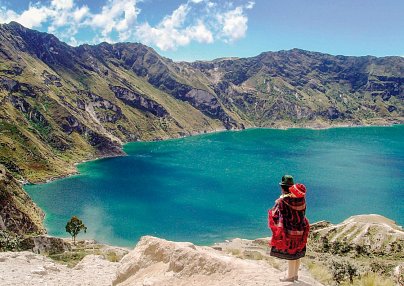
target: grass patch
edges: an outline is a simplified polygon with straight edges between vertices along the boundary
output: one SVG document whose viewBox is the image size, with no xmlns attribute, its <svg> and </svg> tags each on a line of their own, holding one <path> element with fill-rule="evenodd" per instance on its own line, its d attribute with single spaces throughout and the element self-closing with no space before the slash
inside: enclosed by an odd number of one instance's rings
<svg viewBox="0 0 404 286">
<path fill-rule="evenodd" d="M 241 253 L 240 249 L 230 248 L 225 250 L 227 251 L 226 252 L 234 256 L 238 256 L 238 258 L 241 254 Z"/>
<path fill-rule="evenodd" d="M 262 253 L 258 251 L 245 250 L 243 254 L 243 258 L 247 259 L 256 260 L 262 260 L 264 257 Z"/>
<path fill-rule="evenodd" d="M 61 254 L 55 254 L 49 255 L 49 257 L 57 262 L 64 264 L 71 268 L 75 267 L 86 255 L 90 254 L 90 253 L 85 251 L 86 250 L 77 250 L 73 251 L 65 252 Z M 93 254 L 95 254 L 96 253 L 91 253 Z"/>
<path fill-rule="evenodd" d="M 333 276 L 332 275 L 326 267 L 320 264 L 315 263 L 315 262 L 304 260 L 304 264 L 315 279 L 323 284 L 328 285 L 330 285 L 333 280 Z"/>
<path fill-rule="evenodd" d="M 122 258 L 128 252 L 111 249 L 105 249 L 104 245 L 98 244 L 87 244 L 83 241 L 78 240 L 75 246 L 72 245 L 72 250 L 59 254 L 54 254 L 48 255 L 50 258 L 59 263 L 66 265 L 71 268 L 75 267 L 85 256 L 90 255 L 100 255 L 106 260 L 110 262 L 119 262 Z"/>
<path fill-rule="evenodd" d="M 342 283 L 341 285 L 345 286 L 349 285 L 358 286 L 393 286 L 395 285 L 394 281 L 388 278 L 379 275 L 375 273 L 369 273 L 364 276 L 358 279 L 355 279 L 353 284 L 346 282 Z"/>
<path fill-rule="evenodd" d="M 112 251 L 109 251 L 107 252 L 103 255 L 105 259 L 111 262 L 119 262 L 121 260 L 122 256 L 118 255 L 116 252 Z"/>
</svg>

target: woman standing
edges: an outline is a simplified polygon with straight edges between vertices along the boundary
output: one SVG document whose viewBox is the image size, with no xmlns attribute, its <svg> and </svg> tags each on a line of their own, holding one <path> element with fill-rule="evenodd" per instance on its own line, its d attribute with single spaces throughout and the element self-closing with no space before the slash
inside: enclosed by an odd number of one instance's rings
<svg viewBox="0 0 404 286">
<path fill-rule="evenodd" d="M 304 184 L 294 184 L 293 177 L 289 175 L 284 175 L 281 182 L 279 183 L 282 191 L 281 196 L 276 200 L 273 208 L 268 211 L 268 221 L 269 227 L 273 233 L 271 241 L 271 250 L 270 255 L 279 258 L 288 260 L 288 273 L 286 277 L 279 279 L 283 282 L 292 282 L 298 279 L 298 272 L 300 264 L 300 258 L 305 256 L 307 239 L 309 231 L 309 222 L 305 216 L 306 206 L 305 198 L 306 190 Z"/>
</svg>

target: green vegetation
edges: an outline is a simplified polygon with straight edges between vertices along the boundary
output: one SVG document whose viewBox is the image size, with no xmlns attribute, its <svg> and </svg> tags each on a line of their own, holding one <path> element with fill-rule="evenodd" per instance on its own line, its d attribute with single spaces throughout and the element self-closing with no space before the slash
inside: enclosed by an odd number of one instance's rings
<svg viewBox="0 0 404 286">
<path fill-rule="evenodd" d="M 73 242 L 75 245 L 76 241 L 76 236 L 83 230 L 85 233 L 87 229 L 87 228 L 81 220 L 75 216 L 73 216 L 67 223 L 65 228 L 68 233 L 72 236 Z"/>
<path fill-rule="evenodd" d="M 392 286 L 396 285 L 392 279 L 381 276 L 375 273 L 369 273 L 361 277 L 354 279 L 351 284 L 351 282 L 344 282 L 340 285 L 346 286 L 350 285 L 355 286 Z"/>
<path fill-rule="evenodd" d="M 393 269 L 403 261 L 404 257 L 402 250 L 404 243 L 404 238 L 401 230 L 392 222 L 387 219 L 380 216 L 360 216 L 351 218 L 340 224 L 334 226 L 329 224 L 314 224 L 310 236 L 307 247 L 307 256 L 303 261 L 315 278 L 326 285 L 393 285 L 392 279 Z"/>
<path fill-rule="evenodd" d="M 19 251 L 21 248 L 21 236 L 17 235 L 14 233 L 6 231 L 0 230 L 0 252 L 5 251 Z"/>
<path fill-rule="evenodd" d="M 331 284 L 333 280 L 333 276 L 329 268 L 326 267 L 322 264 L 317 263 L 307 258 L 303 258 L 303 263 L 308 269 L 315 279 L 323 284 L 327 285 Z"/>
<path fill-rule="evenodd" d="M 55 57 L 49 50 L 49 38 L 44 34 L 14 25 L 2 24 L 0 30 L 3 56 L 0 57 L 0 162 L 15 179 L 35 183 L 77 172 L 74 163 L 99 157 L 124 155 L 120 144 L 130 141 L 141 140 L 158 140 L 223 129 L 235 129 L 247 127 L 326 127 L 332 125 L 385 124 L 404 122 L 402 90 L 404 58 L 398 57 L 373 58 L 365 57 L 338 57 L 299 50 L 263 53 L 255 57 L 243 59 L 222 59 L 209 62 L 177 63 L 160 56 L 152 49 L 140 44 L 95 45 L 83 53 L 56 40 L 52 41 L 52 47 L 62 53 L 64 57 Z M 152 100 L 167 111 L 167 115 L 160 117 L 125 103 L 131 100 L 130 96 L 124 101 L 116 97 L 109 85 L 122 87 L 140 95 L 143 101 Z M 7 200 L 12 200 L 15 209 L 25 214 L 38 226 L 34 231 L 41 227 L 39 211 L 24 194 L 23 190 L 15 183 L 17 195 L 9 190 Z M 345 245 L 332 244 L 328 241 L 328 246 L 335 254 L 349 253 L 353 250 Z M 56 76 L 59 86 L 46 78 L 45 74 Z M 87 92 L 95 93 L 94 97 L 87 96 Z M 114 117 L 119 107 L 120 117 Z"/>
<path fill-rule="evenodd" d="M 124 255 L 128 253 L 128 250 L 110 248 L 100 244 L 94 243 L 87 243 L 83 241 L 77 241 L 76 245 L 72 245 L 72 249 L 58 254 L 52 254 L 47 256 L 59 263 L 67 265 L 69 267 L 73 267 L 77 265 L 85 256 L 90 255 L 101 255 L 107 260 L 111 262 L 117 262 L 121 260 Z"/>
<path fill-rule="evenodd" d="M 71 250 L 73 251 L 66 252 L 59 254 L 55 254 L 49 255 L 50 258 L 58 262 L 66 265 L 71 268 L 77 265 L 86 255 L 91 254 L 98 254 L 97 252 L 91 253 L 89 253 L 84 250 Z"/>
<path fill-rule="evenodd" d="M 343 281 L 348 280 L 352 285 L 354 277 L 358 277 L 358 269 L 348 261 L 341 262 L 337 261 L 332 261 L 331 266 L 332 264 L 332 272 L 333 280 L 339 285 Z"/>
</svg>

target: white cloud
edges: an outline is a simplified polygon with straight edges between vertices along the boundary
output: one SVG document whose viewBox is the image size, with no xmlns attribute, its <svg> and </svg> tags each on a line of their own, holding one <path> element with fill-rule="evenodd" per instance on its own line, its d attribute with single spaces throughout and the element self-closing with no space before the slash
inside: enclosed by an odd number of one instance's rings
<svg viewBox="0 0 404 286">
<path fill-rule="evenodd" d="M 222 27 L 222 36 L 226 42 L 233 42 L 242 38 L 246 36 L 245 35 L 247 30 L 247 24 L 248 20 L 247 16 L 243 14 L 243 9 L 240 5 L 233 10 L 227 12 L 222 15 L 218 15 L 218 20 Z"/>
<path fill-rule="evenodd" d="M 71 9 L 73 7 L 74 3 L 74 1 L 72 0 L 52 0 L 51 2 L 51 6 L 53 6 L 57 9 L 61 9 L 62 10 L 67 9 Z"/>
<path fill-rule="evenodd" d="M 131 34 L 138 15 L 141 11 L 136 7 L 137 1 L 135 0 L 109 0 L 106 5 L 103 6 L 101 12 L 97 14 L 93 14 L 90 19 L 85 24 L 95 29 L 99 28 L 103 37 L 107 37 L 115 29 L 119 34 L 120 40 L 126 40 Z"/>
<path fill-rule="evenodd" d="M 89 13 L 89 8 L 87 6 L 83 6 L 83 7 L 76 9 L 73 13 L 73 18 L 77 24 L 78 23 Z"/>
<path fill-rule="evenodd" d="M 245 2 L 236 7 L 232 0 L 181 0 L 185 3 L 179 5 L 171 14 L 165 16 L 156 25 L 148 22 L 139 22 L 138 17 L 140 10 L 137 5 L 144 0 L 103 0 L 103 5 L 99 12 L 94 12 L 86 5 L 82 5 L 83 1 L 79 0 L 34 0 L 27 9 L 19 13 L 11 9 L 0 7 L 0 23 L 7 23 L 11 21 L 16 21 L 29 28 L 39 28 L 47 27 L 47 31 L 54 34 L 70 44 L 77 45 L 83 31 L 93 35 L 86 42 L 91 43 L 97 43 L 101 41 L 115 42 L 120 41 L 140 41 L 157 47 L 162 50 L 174 50 L 181 46 L 186 46 L 192 42 L 205 43 L 212 43 L 218 40 L 228 43 L 233 42 L 246 36 L 248 19 L 245 11 L 253 8 L 256 3 L 252 0 L 239 0 Z"/>
<path fill-rule="evenodd" d="M 210 30 L 208 30 L 203 22 L 199 22 L 196 26 L 191 27 L 189 30 L 189 32 L 193 38 L 194 39 L 199 42 L 204 43 L 212 43 L 214 40 L 213 36 Z"/>
<path fill-rule="evenodd" d="M 44 7 L 30 7 L 29 9 L 25 11 L 20 15 L 15 20 L 24 26 L 30 28 L 39 27 L 46 21 L 49 16 L 51 12 L 48 8 Z"/>
<path fill-rule="evenodd" d="M 19 14 L 12 10 L 1 7 L 0 10 L 0 23 L 7 23 L 13 21 L 15 21 L 23 25 L 28 28 L 33 28 L 40 27 L 48 18 L 50 14 L 50 10 L 45 7 L 35 6 L 31 6 L 20 14 Z"/>
<path fill-rule="evenodd" d="M 171 14 L 173 15 L 167 16 L 165 17 L 160 25 L 166 28 L 170 29 L 179 27 L 183 24 L 188 13 L 190 9 L 188 5 L 182 4 Z"/>
<path fill-rule="evenodd" d="M 187 45 L 194 40 L 201 43 L 212 43 L 214 39 L 211 31 L 205 25 L 202 20 L 198 20 L 195 24 L 188 25 L 184 25 L 187 17 L 191 9 L 188 4 L 181 4 L 170 16 L 166 16 L 156 27 L 152 27 L 147 23 L 138 26 L 137 33 L 138 38 L 145 43 L 155 45 L 162 50 L 174 50 L 178 47 Z"/>
<path fill-rule="evenodd" d="M 245 6 L 246 9 L 251 9 L 255 6 L 255 2 L 253 1 L 249 1 Z"/>
<path fill-rule="evenodd" d="M 0 22 L 3 23 L 7 23 L 11 21 L 16 21 L 18 18 L 18 14 L 15 12 L 11 10 L 7 10 L 6 8 L 2 7 L 0 9 Z"/>
<path fill-rule="evenodd" d="M 72 46 L 78 46 L 80 44 L 77 39 L 73 36 L 71 36 L 67 41 L 68 44 Z"/>
<path fill-rule="evenodd" d="M 212 8 L 216 6 L 217 4 L 213 2 L 209 1 L 208 3 L 207 1 L 207 6 L 208 8 Z"/>
<path fill-rule="evenodd" d="M 89 9 L 87 6 L 83 6 L 79 7 L 75 4 L 73 0 L 52 0 L 50 7 L 49 12 L 51 20 L 49 21 L 48 30 L 49 33 L 54 33 L 58 36 L 63 40 L 67 41 L 70 45 L 77 45 L 77 41 L 74 36 L 78 33 L 83 21 L 90 16 Z"/>
</svg>

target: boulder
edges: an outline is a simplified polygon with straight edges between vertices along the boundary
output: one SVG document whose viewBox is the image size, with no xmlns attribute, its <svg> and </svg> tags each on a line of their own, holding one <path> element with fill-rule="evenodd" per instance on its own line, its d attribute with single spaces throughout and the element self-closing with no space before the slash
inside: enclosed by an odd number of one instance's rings
<svg viewBox="0 0 404 286">
<path fill-rule="evenodd" d="M 249 260 L 243 260 L 216 250 L 210 247 L 196 246 L 188 242 L 173 242 L 149 236 L 143 236 L 133 251 L 132 251 L 122 259 L 115 278 L 112 285 L 208 285 L 242 285 L 246 286 L 253 285 L 257 286 L 262 285 L 279 285 L 280 271 L 268 265 L 265 261 Z"/>
</svg>

